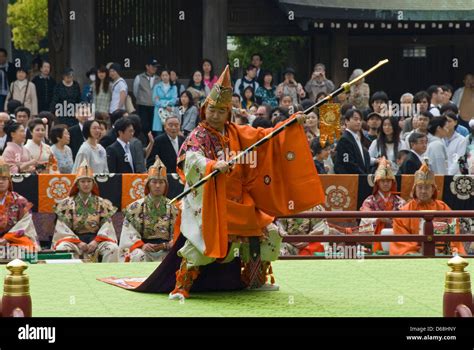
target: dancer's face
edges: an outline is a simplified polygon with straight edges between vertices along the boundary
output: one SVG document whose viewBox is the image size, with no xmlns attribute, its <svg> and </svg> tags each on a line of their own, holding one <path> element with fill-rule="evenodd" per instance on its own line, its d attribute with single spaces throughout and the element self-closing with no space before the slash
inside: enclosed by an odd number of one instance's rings
<svg viewBox="0 0 474 350">
<path fill-rule="evenodd" d="M 219 131 L 223 131 L 226 121 L 227 120 L 229 111 L 225 108 L 220 108 L 211 106 L 207 106 L 206 111 L 206 120 L 211 127 Z"/>
</svg>

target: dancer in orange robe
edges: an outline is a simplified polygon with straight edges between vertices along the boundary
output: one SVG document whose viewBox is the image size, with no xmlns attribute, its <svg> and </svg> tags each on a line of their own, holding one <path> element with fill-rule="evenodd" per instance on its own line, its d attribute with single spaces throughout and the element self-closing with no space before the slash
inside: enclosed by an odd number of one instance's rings
<svg viewBox="0 0 474 350">
<path fill-rule="evenodd" d="M 281 240 L 277 227 L 273 222 L 275 216 L 289 215 L 303 211 L 323 202 L 324 194 L 301 123 L 306 119 L 303 113 L 295 117 L 298 121 L 245 157 L 230 169 L 226 161 L 238 152 L 242 151 L 269 134 L 273 130 L 239 125 L 230 122 L 232 89 L 229 70 L 227 66 L 201 108 L 201 123 L 187 138 L 178 155 L 178 172 L 187 188 L 216 169 L 222 172 L 182 199 L 179 223 L 174 226 L 181 231 L 175 233 L 175 240 L 180 233 L 187 239 L 178 254 L 182 259 L 180 267 L 176 274 L 176 287 L 170 294 L 170 299 L 187 298 L 194 281 L 199 277 L 201 267 L 217 261 L 225 263 L 239 257 L 243 263 L 242 280 L 247 287 L 259 289 L 276 289 L 265 283 L 271 272 L 270 261 L 277 259 Z M 260 257 L 255 261 L 250 257 L 255 250 L 260 250 Z"/>
</svg>

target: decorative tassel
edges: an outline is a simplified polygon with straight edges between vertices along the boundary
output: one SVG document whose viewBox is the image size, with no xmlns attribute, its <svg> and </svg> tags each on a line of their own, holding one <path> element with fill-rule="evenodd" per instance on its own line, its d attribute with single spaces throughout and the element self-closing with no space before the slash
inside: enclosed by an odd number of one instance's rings
<svg viewBox="0 0 474 350">
<path fill-rule="evenodd" d="M 270 278 L 270 283 L 273 285 L 275 283 L 275 279 L 273 273 L 273 271 L 271 263 L 269 263 L 268 270 L 268 274 Z"/>
<path fill-rule="evenodd" d="M 323 148 L 326 143 L 328 139 L 331 144 L 334 144 L 335 137 L 334 136 L 335 134 L 337 139 L 339 139 L 341 134 L 340 119 L 340 105 L 333 103 L 327 103 L 319 108 L 320 122 L 320 143 Z"/>
<path fill-rule="evenodd" d="M 58 172 L 58 164 L 56 159 L 52 153 L 49 157 L 48 162 L 48 168 L 49 172 L 53 172 L 54 173 Z"/>
</svg>

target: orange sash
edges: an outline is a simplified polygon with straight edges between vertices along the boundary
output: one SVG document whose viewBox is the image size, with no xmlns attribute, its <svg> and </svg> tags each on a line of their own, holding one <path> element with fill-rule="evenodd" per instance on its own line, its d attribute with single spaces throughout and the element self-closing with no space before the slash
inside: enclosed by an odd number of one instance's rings
<svg viewBox="0 0 474 350">
<path fill-rule="evenodd" d="M 28 237 L 24 235 L 18 235 L 18 234 L 14 232 L 11 232 L 4 234 L 3 238 L 7 240 L 8 241 L 10 245 L 24 247 L 30 250 L 36 250 L 36 247 L 34 242 Z"/>
</svg>

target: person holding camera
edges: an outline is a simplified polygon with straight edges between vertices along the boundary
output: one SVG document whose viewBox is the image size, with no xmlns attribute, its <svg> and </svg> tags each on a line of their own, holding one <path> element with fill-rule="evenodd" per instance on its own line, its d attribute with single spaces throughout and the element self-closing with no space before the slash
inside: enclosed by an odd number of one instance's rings
<svg viewBox="0 0 474 350">
<path fill-rule="evenodd" d="M 305 91 L 300 83 L 296 82 L 295 77 L 295 70 L 289 67 L 285 70 L 284 75 L 284 81 L 278 85 L 276 91 L 276 95 L 279 99 L 283 96 L 287 95 L 291 96 L 294 104 L 299 104 L 303 98 L 304 99 L 306 95 Z"/>
<path fill-rule="evenodd" d="M 308 95 L 307 96 L 312 102 L 316 102 L 316 97 L 319 93 L 323 92 L 328 95 L 333 91 L 334 91 L 335 87 L 334 83 L 326 77 L 325 72 L 325 65 L 321 63 L 315 64 L 315 66 L 310 80 L 305 84 L 305 89 Z"/>
</svg>

